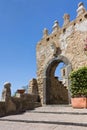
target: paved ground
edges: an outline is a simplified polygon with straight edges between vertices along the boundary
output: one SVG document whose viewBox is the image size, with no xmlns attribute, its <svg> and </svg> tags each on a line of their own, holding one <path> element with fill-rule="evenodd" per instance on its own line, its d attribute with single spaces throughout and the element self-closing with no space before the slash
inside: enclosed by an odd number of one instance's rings
<svg viewBox="0 0 87 130">
<path fill-rule="evenodd" d="M 14 115 L 1 118 L 0 119 L 0 130 L 87 130 L 87 109 L 73 109 L 72 107 L 68 106 L 63 106 L 57 105 L 55 106 L 46 106 L 38 108 L 32 111 L 28 111 L 22 114 L 18 115 Z"/>
</svg>

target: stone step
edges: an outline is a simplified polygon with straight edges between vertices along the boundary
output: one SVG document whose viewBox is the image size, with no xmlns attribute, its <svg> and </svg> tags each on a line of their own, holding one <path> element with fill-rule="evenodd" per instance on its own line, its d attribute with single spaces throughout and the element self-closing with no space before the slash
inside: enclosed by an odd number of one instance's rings
<svg viewBox="0 0 87 130">
<path fill-rule="evenodd" d="M 35 102 L 34 106 L 36 107 L 34 108 L 41 107 L 42 106 L 40 102 Z"/>
</svg>

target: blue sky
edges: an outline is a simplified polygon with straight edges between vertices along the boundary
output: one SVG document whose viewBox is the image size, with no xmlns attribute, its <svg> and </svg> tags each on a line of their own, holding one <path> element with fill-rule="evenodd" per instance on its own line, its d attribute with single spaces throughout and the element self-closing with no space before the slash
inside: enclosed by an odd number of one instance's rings
<svg viewBox="0 0 87 130">
<path fill-rule="evenodd" d="M 71 20 L 75 19 L 77 6 L 80 1 L 78 0 L 0 0 L 0 93 L 2 90 L 4 82 L 8 81 L 11 82 L 12 86 L 12 92 L 15 92 L 17 88 L 21 88 L 23 86 L 28 84 L 30 79 L 31 79 L 36 76 L 36 45 L 38 41 L 42 38 L 42 32 L 45 27 L 48 28 L 50 34 L 51 33 L 53 24 L 55 20 L 59 20 L 59 24 L 62 28 L 63 21 L 63 17 L 64 13 L 69 13 L 71 18 L 70 17 Z M 87 1 L 83 0 L 85 6 L 87 9 Z"/>
</svg>

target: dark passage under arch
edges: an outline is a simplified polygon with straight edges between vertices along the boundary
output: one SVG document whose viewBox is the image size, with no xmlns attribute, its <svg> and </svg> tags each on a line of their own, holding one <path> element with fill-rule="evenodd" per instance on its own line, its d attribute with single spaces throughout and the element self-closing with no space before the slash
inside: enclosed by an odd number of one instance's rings
<svg viewBox="0 0 87 130">
<path fill-rule="evenodd" d="M 45 79 L 44 83 L 45 81 L 44 88 L 44 96 L 43 94 L 44 101 L 43 99 L 45 105 L 46 104 L 69 104 L 69 92 L 68 85 L 66 86 L 64 86 L 63 82 L 59 80 L 58 81 L 58 77 L 55 77 L 55 71 L 57 67 L 59 64 L 59 63 L 64 62 L 62 63 L 66 64 L 66 70 L 70 70 L 69 71 L 71 70 L 71 65 L 67 59 L 67 58 L 63 56 L 59 56 L 59 57 L 53 59 L 49 62 L 47 67 L 46 68 L 45 73 L 45 77 L 44 81 Z M 65 76 L 67 83 L 68 81 L 68 73 L 66 77 Z"/>
</svg>

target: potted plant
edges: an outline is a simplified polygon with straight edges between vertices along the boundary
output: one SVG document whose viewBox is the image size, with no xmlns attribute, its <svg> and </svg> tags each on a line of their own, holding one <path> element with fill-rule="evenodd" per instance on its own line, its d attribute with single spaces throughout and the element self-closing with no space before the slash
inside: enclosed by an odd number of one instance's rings
<svg viewBox="0 0 87 130">
<path fill-rule="evenodd" d="M 73 108 L 87 108 L 87 67 L 82 67 L 77 70 L 71 72 L 70 77 L 71 84 L 70 84 L 71 98 L 72 96 L 71 100 L 71 103 Z"/>
</svg>

